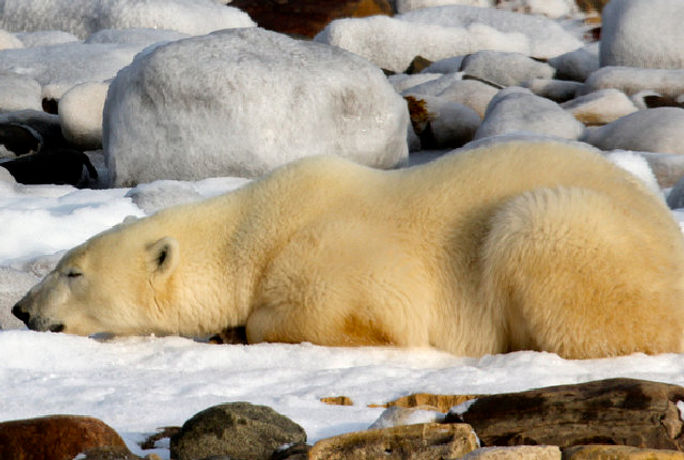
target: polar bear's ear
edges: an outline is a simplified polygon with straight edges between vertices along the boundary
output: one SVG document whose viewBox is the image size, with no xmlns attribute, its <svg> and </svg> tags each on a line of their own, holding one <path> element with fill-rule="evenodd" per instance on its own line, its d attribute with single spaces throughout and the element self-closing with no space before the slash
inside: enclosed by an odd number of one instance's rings
<svg viewBox="0 0 684 460">
<path fill-rule="evenodd" d="M 176 267 L 180 258 L 179 245 L 178 241 L 174 238 L 170 237 L 164 237 L 147 247 L 148 256 L 150 271 L 156 275 L 166 276 L 172 273 Z"/>
</svg>

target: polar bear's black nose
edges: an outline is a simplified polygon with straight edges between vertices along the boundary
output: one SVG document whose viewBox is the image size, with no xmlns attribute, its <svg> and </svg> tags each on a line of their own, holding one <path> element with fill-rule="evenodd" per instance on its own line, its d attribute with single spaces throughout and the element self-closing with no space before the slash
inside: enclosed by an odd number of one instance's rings
<svg viewBox="0 0 684 460">
<path fill-rule="evenodd" d="M 28 324 L 30 318 L 30 314 L 22 310 L 21 307 L 20 303 L 16 303 L 12 310 L 13 315 L 26 324 Z"/>
</svg>

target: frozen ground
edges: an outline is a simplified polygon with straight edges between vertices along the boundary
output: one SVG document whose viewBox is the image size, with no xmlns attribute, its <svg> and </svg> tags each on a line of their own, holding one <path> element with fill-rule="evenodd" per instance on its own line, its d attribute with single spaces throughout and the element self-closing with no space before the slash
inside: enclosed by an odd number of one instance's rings
<svg viewBox="0 0 684 460">
<path fill-rule="evenodd" d="M 136 454 L 156 453 L 168 459 L 168 446 L 163 444 L 153 451 L 142 451 L 137 443 L 160 427 L 180 425 L 195 413 L 219 402 L 242 401 L 268 405 L 305 427 L 310 442 L 337 434 L 367 428 L 383 411 L 366 407 L 370 403 L 382 403 L 415 392 L 454 394 L 477 394 L 516 391 L 549 385 L 571 383 L 621 376 L 684 384 L 684 360 L 681 355 L 646 356 L 639 354 L 622 358 L 570 362 L 548 353 L 524 352 L 473 359 L 457 357 L 431 349 L 401 350 L 382 348 L 327 348 L 310 345 L 261 344 L 249 346 L 208 344 L 180 338 L 120 338 L 109 341 L 24 330 L 0 330 L 0 389 L 0 421 L 63 413 L 96 416 L 117 430 Z M 63 186 L 14 186 L 0 182 L 0 265 L 18 267 L 37 256 L 51 254 L 73 246 L 130 215 L 145 215 L 127 196 L 128 189 L 80 190 Z M 137 194 L 182 200 L 217 194 L 238 187 L 244 180 L 225 178 L 189 183 L 165 181 L 140 187 Z M 319 401 L 320 397 L 344 395 L 355 401 L 352 407 L 327 406 Z M 675 212 L 675 218 L 684 223 L 684 213 Z"/>
</svg>

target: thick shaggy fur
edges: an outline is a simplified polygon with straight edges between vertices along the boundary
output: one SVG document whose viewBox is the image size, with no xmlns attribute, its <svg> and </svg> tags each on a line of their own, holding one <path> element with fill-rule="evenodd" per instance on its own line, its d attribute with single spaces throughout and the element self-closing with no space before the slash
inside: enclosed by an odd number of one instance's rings
<svg viewBox="0 0 684 460">
<path fill-rule="evenodd" d="M 311 342 L 324 345 L 370 345 L 433 346 L 456 354 L 474 356 L 525 349 L 550 351 L 574 359 L 640 353 L 681 352 L 684 327 L 684 246 L 681 232 L 663 202 L 634 177 L 595 154 L 574 146 L 559 143 L 516 141 L 449 155 L 423 166 L 393 171 L 372 170 L 335 157 L 310 158 L 293 163 L 228 195 L 174 208 L 103 233 L 69 252 L 54 270 L 14 308 L 33 329 L 63 330 L 70 333 L 163 334 L 206 336 L 229 327 L 246 326 L 248 341 Z"/>
</svg>

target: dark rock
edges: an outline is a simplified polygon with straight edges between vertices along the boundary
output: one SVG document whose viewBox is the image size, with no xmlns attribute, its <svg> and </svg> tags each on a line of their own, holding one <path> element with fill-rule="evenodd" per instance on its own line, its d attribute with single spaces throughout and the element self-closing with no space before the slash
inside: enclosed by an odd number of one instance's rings
<svg viewBox="0 0 684 460">
<path fill-rule="evenodd" d="M 405 72 L 407 74 L 415 74 L 419 73 L 431 65 L 433 62 L 421 56 L 416 56 L 411 62 Z"/>
<path fill-rule="evenodd" d="M 248 13 L 259 26 L 273 31 L 312 38 L 330 22 L 335 19 L 347 17 L 363 17 L 375 15 L 392 15 L 392 9 L 387 0 L 243 0 L 233 0 L 229 6 L 238 8 Z"/>
<path fill-rule="evenodd" d="M 270 460 L 308 460 L 310 451 L 312 447 L 304 443 L 297 443 L 281 449 L 280 448 L 275 450 Z"/>
<path fill-rule="evenodd" d="M 42 138 L 35 131 L 24 125 L 12 123 L 0 124 L 0 144 L 3 144 L 6 149 L 12 152 L 16 155 L 23 155 L 31 153 L 35 153 L 39 151 L 42 143 Z"/>
<path fill-rule="evenodd" d="M 43 98 L 41 102 L 42 107 L 43 111 L 49 114 L 58 114 L 58 100 L 51 98 Z"/>
<path fill-rule="evenodd" d="M 550 387 L 518 393 L 493 395 L 479 398 L 460 416 L 449 414 L 446 421 L 463 421 L 471 425 L 484 446 L 543 445 L 556 445 L 562 448 L 585 444 L 607 444 L 624 445 L 646 448 L 682 450 L 684 446 L 683 425 L 677 406 L 678 401 L 684 400 L 684 388 L 674 385 L 630 379 L 610 379 L 581 384 Z"/>
<path fill-rule="evenodd" d="M 58 115 L 32 110 L 24 110 L 0 114 L 0 141 L 8 150 L 13 151 L 17 156 L 43 150 L 68 147 L 72 145 L 63 137 Z"/>
<path fill-rule="evenodd" d="M 158 432 L 147 437 L 143 442 L 139 443 L 140 447 L 144 450 L 155 449 L 157 441 L 164 439 L 169 438 L 176 434 L 180 431 L 180 427 L 162 427 Z"/>
<path fill-rule="evenodd" d="M 684 176 L 679 179 L 670 192 L 666 200 L 668 205 L 672 209 L 679 209 L 684 208 Z"/>
<path fill-rule="evenodd" d="M 0 167 L 7 169 L 17 182 L 25 184 L 67 184 L 82 188 L 87 187 L 98 178 L 98 174 L 87 156 L 82 152 L 76 150 L 64 149 L 44 150 L 35 154 L 22 156 L 18 158 L 0 163 Z"/>
<path fill-rule="evenodd" d="M 171 438 L 171 457 L 177 460 L 191 460 L 213 456 L 228 456 L 245 460 L 270 459 L 275 450 L 282 445 L 292 443 L 304 443 L 307 435 L 301 427 L 286 417 L 265 406 L 259 406 L 244 402 L 235 402 L 212 407 L 195 415 L 184 424 L 180 432 Z"/>
<path fill-rule="evenodd" d="M 78 460 L 142 460 L 142 458 L 130 452 L 127 447 L 116 446 L 118 447 L 107 446 L 109 447 L 99 447 L 87 450 L 80 455 Z"/>
<path fill-rule="evenodd" d="M 71 460 L 77 455 L 92 449 L 105 447 L 116 448 L 120 454 L 124 452 L 129 453 L 123 440 L 112 428 L 97 419 L 83 416 L 63 415 L 54 415 L 46 417 L 11 421 L 0 423 L 0 459 L 13 459 L 30 460 L 34 459 Z M 117 457 L 121 458 L 135 458 L 133 457 Z"/>
<path fill-rule="evenodd" d="M 319 441 L 315 444 L 309 453 L 309 460 L 375 459 L 380 458 L 388 460 L 403 459 L 422 460 L 448 458 L 459 458 L 478 448 L 477 439 L 471 427 L 465 424 L 447 424 L 430 423 L 399 426 L 382 429 L 376 429 L 344 434 Z"/>
</svg>

